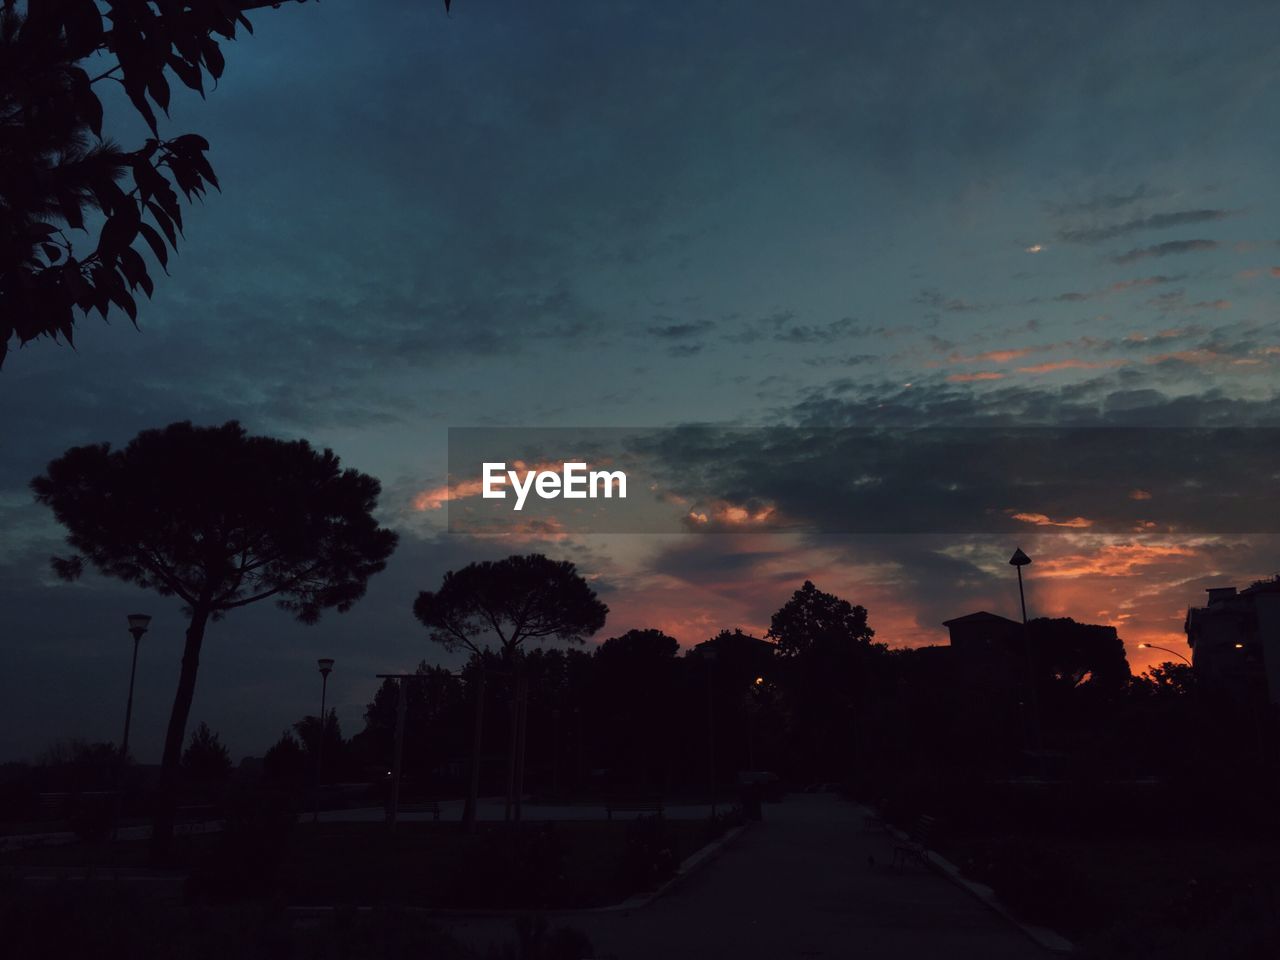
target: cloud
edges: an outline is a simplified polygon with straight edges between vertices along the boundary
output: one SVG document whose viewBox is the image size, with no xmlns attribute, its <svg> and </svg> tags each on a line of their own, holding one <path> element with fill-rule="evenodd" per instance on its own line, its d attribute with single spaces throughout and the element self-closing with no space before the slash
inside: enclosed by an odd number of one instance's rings
<svg viewBox="0 0 1280 960">
<path fill-rule="evenodd" d="M 970 355 L 953 354 L 947 358 L 947 362 L 955 364 L 982 363 L 1003 363 L 1022 358 L 1041 348 L 1029 347 L 1013 348 L 996 349 Z"/>
<path fill-rule="evenodd" d="M 649 335 L 660 339 L 671 340 L 680 340 L 692 338 L 705 334 L 715 327 L 715 322 L 710 320 L 703 320 L 691 322 L 675 322 L 669 317 L 656 318 L 667 322 L 649 326 L 645 329 Z"/>
<path fill-rule="evenodd" d="M 726 341 L 745 344 L 766 341 L 794 345 L 829 344 L 857 336 L 865 335 L 866 331 L 853 317 L 844 317 L 822 324 L 798 323 L 796 312 L 788 310 L 780 310 L 762 318 L 744 324 L 736 332 L 726 335 Z"/>
<path fill-rule="evenodd" d="M 1144 183 L 1126 193 L 1105 193 L 1096 195 L 1086 200 L 1065 202 L 1048 205 L 1051 212 L 1059 216 L 1083 213 L 1095 213 L 1103 211 L 1112 211 L 1123 208 L 1143 200 L 1162 199 L 1171 195 L 1170 190 L 1156 189 Z"/>
<path fill-rule="evenodd" d="M 1064 528 L 1069 529 L 1086 529 L 1094 526 L 1094 521 L 1083 517 L 1076 517 L 1065 520 L 1054 520 L 1044 513 L 1009 512 L 1012 519 L 1035 526 Z"/>
<path fill-rule="evenodd" d="M 946 295 L 936 288 L 929 287 L 923 289 L 913 298 L 913 302 L 926 306 L 934 310 L 959 313 L 984 311 L 988 308 L 980 304 L 969 302 L 957 297 Z"/>
<path fill-rule="evenodd" d="M 1074 228 L 1062 228 L 1057 233 L 1058 238 L 1066 242 L 1086 244 L 1094 244 L 1140 231 L 1164 229 L 1198 223 L 1222 220 L 1232 215 L 1231 211 L 1216 209 L 1198 209 L 1151 215 L 1108 225 Z"/>
<path fill-rule="evenodd" d="M 951 383 L 962 383 L 979 382 L 1000 380 L 1006 377 L 1005 373 L 994 371 L 981 371 L 970 373 L 960 373 L 952 374 L 947 377 L 947 381 Z"/>
<path fill-rule="evenodd" d="M 1128 361 L 1121 359 L 1102 361 L 1090 361 L 1077 358 L 1072 358 L 1016 368 L 1017 372 L 1027 374 L 1040 374 L 1068 370 L 1093 370 L 1113 368 L 1124 365 Z"/>
<path fill-rule="evenodd" d="M 1111 258 L 1115 264 L 1128 264 L 1142 259 L 1213 250 L 1218 248 L 1218 242 L 1206 239 L 1171 241 L 1143 248 L 1135 248 Z"/>
</svg>

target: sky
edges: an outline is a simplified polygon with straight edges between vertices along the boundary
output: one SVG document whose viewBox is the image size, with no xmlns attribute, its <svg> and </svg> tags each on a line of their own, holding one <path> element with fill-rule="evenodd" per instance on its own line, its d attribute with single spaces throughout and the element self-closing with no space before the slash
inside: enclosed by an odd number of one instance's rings
<svg viewBox="0 0 1280 960">
<path fill-rule="evenodd" d="M 0 377 L 0 758 L 34 756 L 58 737 L 118 739 L 128 676 L 127 612 L 155 615 L 141 649 L 132 743 L 140 761 L 157 760 L 176 681 L 184 620 L 178 604 L 93 575 L 66 585 L 48 571 L 62 535 L 26 485 L 53 458 L 76 443 L 125 443 L 140 430 L 184 419 L 309 440 L 382 481 L 381 519 L 401 533 L 400 549 L 354 610 L 306 628 L 267 604 L 239 610 L 209 629 L 192 716 L 219 731 L 236 757 L 260 753 L 292 722 L 318 708 L 317 656 L 337 659 L 328 694 L 348 735 L 357 731 L 379 673 L 450 660 L 411 617 L 412 598 L 461 564 L 533 549 L 575 561 L 612 610 L 599 638 L 656 626 L 690 646 L 727 627 L 763 634 L 773 613 L 805 579 L 866 607 L 877 638 L 895 646 L 946 642 L 942 620 L 979 609 L 1016 616 L 1013 546 L 1028 551 L 1028 612 L 1116 625 L 1137 672 L 1164 658 L 1143 641 L 1186 652 L 1181 619 L 1209 585 L 1245 584 L 1280 570 L 1274 534 L 1101 530 L 1032 502 L 1008 505 L 1030 518 L 989 533 L 847 534 L 822 525 L 780 532 L 724 512 L 720 532 L 454 534 L 423 496 L 447 483 L 449 427 L 669 428 L 689 424 L 793 430 L 985 426 L 1279 427 L 1280 206 L 1277 8 L 1269 3 L 994 3 L 512 2 L 382 0 L 375 4 L 311 3 L 254 13 L 255 34 L 224 46 L 228 69 L 208 98 L 177 97 L 164 131 L 203 133 L 223 188 L 186 213 L 186 238 L 134 329 L 125 318 L 81 322 L 75 350 L 45 340 L 11 352 Z M 814 484 L 805 509 L 817 517 L 849 495 L 854 469 Z M 124 143 L 141 136 L 125 105 L 108 102 L 108 126 Z"/>
</svg>

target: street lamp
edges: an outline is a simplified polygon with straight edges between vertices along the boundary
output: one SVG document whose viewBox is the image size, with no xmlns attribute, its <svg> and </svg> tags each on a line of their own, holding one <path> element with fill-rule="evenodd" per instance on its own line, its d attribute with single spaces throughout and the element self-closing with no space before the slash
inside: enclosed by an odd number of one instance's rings
<svg viewBox="0 0 1280 960">
<path fill-rule="evenodd" d="M 1022 568 L 1032 562 L 1030 557 L 1018 547 L 1008 562 L 1017 570 L 1024 639 L 1027 660 L 1028 684 L 1028 708 L 1033 744 L 1036 750 L 1041 775 L 1041 779 L 1045 780 L 1045 770 L 1033 657 L 1032 652 L 1026 606 L 1022 572 Z"/>
<path fill-rule="evenodd" d="M 1191 661 L 1184 655 L 1172 649 L 1162 646 L 1145 642 L 1137 644 L 1140 649 L 1157 649 L 1177 657 L 1189 666 L 1192 666 Z"/>
<path fill-rule="evenodd" d="M 322 676 L 322 692 L 316 764 L 315 785 L 315 797 L 313 815 L 313 823 L 318 822 L 320 802 L 322 761 L 325 736 L 326 718 L 325 714 L 326 710 L 327 680 L 333 669 L 335 661 L 331 658 L 319 658 L 317 662 L 319 671 Z"/>
<path fill-rule="evenodd" d="M 124 770 L 128 755 L 133 700 L 139 642 L 146 632 L 152 617 L 145 614 L 127 614 L 128 629 L 133 638 L 133 647 L 129 685 L 124 726 L 116 773 L 116 794 L 112 812 L 111 836 L 114 842 L 118 834 L 118 823 L 120 815 L 124 785 Z"/>
<path fill-rule="evenodd" d="M 708 693 L 707 706 L 708 734 L 708 765 L 711 796 L 711 816 L 714 820 L 717 810 L 717 799 L 714 745 L 714 693 L 713 672 L 712 668 L 716 660 L 717 650 L 705 645 L 702 650 L 702 655 L 707 667 L 707 689 Z"/>
<path fill-rule="evenodd" d="M 120 753 L 121 764 L 127 759 L 131 724 L 131 718 L 136 672 L 136 666 L 139 643 L 142 637 L 147 631 L 151 619 L 151 615 L 141 614 L 132 614 L 127 616 L 128 629 L 133 638 L 133 648 L 128 696 L 127 701 L 125 722 Z"/>
</svg>

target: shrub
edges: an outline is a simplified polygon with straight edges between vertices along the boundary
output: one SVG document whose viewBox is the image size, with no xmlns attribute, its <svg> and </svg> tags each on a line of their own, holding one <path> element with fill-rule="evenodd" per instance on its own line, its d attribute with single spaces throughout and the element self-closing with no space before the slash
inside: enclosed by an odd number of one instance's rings
<svg viewBox="0 0 1280 960">
<path fill-rule="evenodd" d="M 619 866 L 622 883 L 629 889 L 648 889 L 674 875 L 680 861 L 677 845 L 665 820 L 661 816 L 639 817 L 629 825 L 623 854 Z"/>
<path fill-rule="evenodd" d="M 208 855 L 192 874 L 189 890 L 190 895 L 219 901 L 261 897 L 271 891 L 290 846 L 298 814 L 296 799 L 292 794 L 279 790 L 247 788 L 230 792 L 226 797 L 224 827 Z"/>
</svg>

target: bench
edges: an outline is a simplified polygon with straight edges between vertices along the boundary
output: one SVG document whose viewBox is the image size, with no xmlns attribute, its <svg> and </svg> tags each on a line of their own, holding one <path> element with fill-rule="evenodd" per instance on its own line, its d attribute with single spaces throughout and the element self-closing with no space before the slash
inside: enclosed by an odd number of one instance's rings
<svg viewBox="0 0 1280 960">
<path fill-rule="evenodd" d="M 434 821 L 439 821 L 441 814 L 439 800 L 425 800 L 423 801 L 403 801 L 398 804 L 397 811 L 398 815 L 422 813 L 431 813 Z"/>
<path fill-rule="evenodd" d="M 662 799 L 634 799 L 632 800 L 611 800 L 606 802 L 606 813 L 609 820 L 613 819 L 614 812 L 626 812 L 649 813 L 660 817 L 664 816 L 664 805 Z"/>
<path fill-rule="evenodd" d="M 37 801 L 37 821 L 57 821 L 65 819 L 69 813 L 71 794 L 66 792 L 39 793 Z"/>
<path fill-rule="evenodd" d="M 929 846 L 936 829 L 936 818 L 922 814 L 917 820 L 907 835 L 894 844 L 894 866 L 900 866 L 911 860 L 916 860 L 925 865 L 929 864 Z"/>
<path fill-rule="evenodd" d="M 890 834 L 890 825 L 885 813 L 888 803 L 887 799 L 882 798 L 875 804 L 874 808 L 870 809 L 864 818 L 861 830 L 864 833 Z"/>
<path fill-rule="evenodd" d="M 216 819 L 218 814 L 218 808 L 212 804 L 192 804 L 177 806 L 175 813 L 175 819 L 179 822 L 193 822 L 208 821 Z"/>
</svg>

